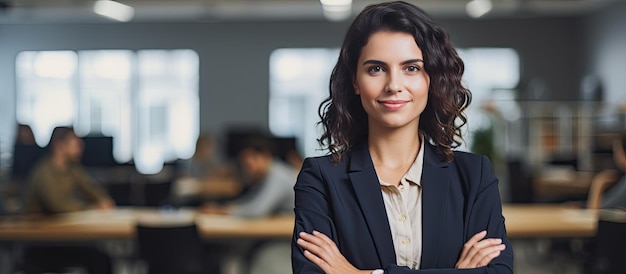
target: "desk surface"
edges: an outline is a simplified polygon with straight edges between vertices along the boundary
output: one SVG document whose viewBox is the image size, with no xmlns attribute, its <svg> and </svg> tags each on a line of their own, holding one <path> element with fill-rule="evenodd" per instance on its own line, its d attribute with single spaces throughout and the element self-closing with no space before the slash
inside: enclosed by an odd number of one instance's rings
<svg viewBox="0 0 626 274">
<path fill-rule="evenodd" d="M 225 216 L 198 214 L 193 211 L 186 210 L 178 212 L 163 212 L 151 209 L 122 208 L 109 211 L 86 211 L 67 214 L 53 218 L 36 220 L 14 219 L 0 219 L 0 240 L 85 240 L 122 239 L 134 237 L 136 223 L 148 223 L 165 226 L 169 225 L 195 221 L 203 238 L 243 237 L 266 238 L 291 236 L 293 229 L 293 216 L 281 216 L 259 219 L 244 219 Z"/>
<path fill-rule="evenodd" d="M 596 210 L 565 208 L 563 205 L 554 204 L 525 204 L 521 205 L 504 205 L 503 210 L 508 238 L 542 238 L 565 237 L 591 237 L 595 235 L 598 218 L 598 213 Z"/>
<path fill-rule="evenodd" d="M 201 235 L 205 238 L 247 237 L 252 238 L 291 238 L 293 228 L 293 216 L 282 216 L 260 219 L 241 219 L 232 217 L 198 214 L 193 211 L 182 211 L 178 213 L 167 212 L 163 213 L 155 210 L 122 208 L 107 212 L 89 211 L 67 214 L 53 219 L 35 220 L 30 220 L 15 218 L 0 218 L 0 241 L 25 240 L 85 240 L 126 239 L 134 237 L 135 230 L 134 226 L 139 222 L 155 222 L 161 225 L 193 220 L 197 223 Z M 560 237 L 589 237 L 595 234 L 597 219 L 597 212 L 588 210 L 566 209 L 558 205 L 506 205 L 503 210 L 508 232 L 509 238 Z"/>
</svg>

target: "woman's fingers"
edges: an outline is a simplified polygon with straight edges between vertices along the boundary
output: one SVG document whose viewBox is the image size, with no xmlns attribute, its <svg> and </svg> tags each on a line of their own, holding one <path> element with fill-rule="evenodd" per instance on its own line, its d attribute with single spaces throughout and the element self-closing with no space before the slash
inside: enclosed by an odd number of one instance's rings
<svg viewBox="0 0 626 274">
<path fill-rule="evenodd" d="M 314 231 L 314 234 L 309 234 L 302 231 L 299 235 L 300 237 L 297 242 L 303 249 L 307 250 L 323 260 L 328 260 L 330 256 L 335 255 L 336 244 L 326 236 L 324 234 Z M 328 241 L 324 239 L 325 237 Z"/>
<path fill-rule="evenodd" d="M 495 251 L 488 253 L 478 262 L 477 267 L 480 267 L 488 265 L 492 260 L 500 255 L 502 251 L 506 248 L 504 245 L 501 245 L 497 247 L 494 247 Z"/>
<path fill-rule="evenodd" d="M 329 266 L 327 262 L 326 262 L 322 259 L 311 252 L 307 250 L 304 251 L 304 256 L 310 261 L 312 262 L 319 267 L 325 272 L 329 272 L 328 270 Z"/>
<path fill-rule="evenodd" d="M 325 256 L 324 251 L 324 247 L 315 242 L 315 240 L 311 241 L 307 240 L 302 237 L 301 238 L 297 240 L 298 245 L 302 247 L 305 250 L 313 254 L 323 260 Z"/>
<path fill-rule="evenodd" d="M 503 244 L 498 244 L 500 245 L 492 246 L 488 246 L 481 249 L 476 252 L 475 257 L 474 255 L 468 264 L 472 267 L 479 267 L 484 266 L 490 263 L 493 258 L 497 257 L 500 253 L 501 251 L 505 249 L 505 245 Z"/>
<path fill-rule="evenodd" d="M 466 257 L 468 255 L 467 254 L 474 244 L 475 244 L 481 240 L 486 236 L 487 232 L 484 230 L 477 233 L 465 243 L 463 248 L 462 253 L 460 257 L 462 259 Z"/>
<path fill-rule="evenodd" d="M 465 243 L 460 257 L 456 265 L 457 268 L 472 268 L 484 266 L 488 264 L 496 257 L 500 255 L 501 251 L 505 249 L 501 239 L 494 238 L 484 239 L 486 235 L 486 231 L 482 231 L 476 234 Z"/>
<path fill-rule="evenodd" d="M 319 239 L 320 239 L 327 244 L 335 245 L 334 241 L 332 241 L 329 237 L 324 234 L 314 230 L 312 234 L 315 237 Z"/>
<path fill-rule="evenodd" d="M 340 251 L 339 251 L 335 242 L 327 236 L 324 234 L 314 230 L 313 235 L 322 241 L 330 254 L 335 256 L 337 255 L 341 255 Z"/>
<path fill-rule="evenodd" d="M 297 244 L 304 249 L 304 256 L 310 261 L 322 269 L 325 273 L 332 274 L 347 274 L 360 272 L 353 265 L 346 260 L 337 247 L 334 241 L 322 233 L 315 231 L 311 234 L 301 232 L 297 241 Z"/>
<path fill-rule="evenodd" d="M 485 239 L 475 244 L 470 248 L 466 257 L 471 259 L 475 257 L 479 252 L 484 252 L 484 250 L 494 246 L 500 245 L 503 241 L 500 239 L 495 238 L 491 238 L 489 239 Z"/>
</svg>

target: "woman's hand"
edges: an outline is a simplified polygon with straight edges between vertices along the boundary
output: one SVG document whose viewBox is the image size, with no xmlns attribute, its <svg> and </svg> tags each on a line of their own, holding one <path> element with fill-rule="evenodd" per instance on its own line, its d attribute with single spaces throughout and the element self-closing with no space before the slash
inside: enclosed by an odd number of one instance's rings
<svg viewBox="0 0 626 274">
<path fill-rule="evenodd" d="M 501 252 L 506 248 L 501 239 L 489 238 L 491 239 L 485 239 L 487 232 L 485 231 L 481 231 L 473 236 L 472 238 L 465 243 L 460 257 L 455 267 L 458 268 L 475 268 L 485 266 L 493 259 L 500 255 Z"/>
<path fill-rule="evenodd" d="M 371 271 L 362 271 L 356 268 L 348 262 L 338 249 L 336 244 L 332 240 L 322 233 L 315 231 L 311 234 L 304 232 L 299 233 L 300 238 L 297 240 L 297 244 L 304 249 L 304 256 L 323 270 L 326 274 L 344 274 L 371 273 Z"/>
</svg>

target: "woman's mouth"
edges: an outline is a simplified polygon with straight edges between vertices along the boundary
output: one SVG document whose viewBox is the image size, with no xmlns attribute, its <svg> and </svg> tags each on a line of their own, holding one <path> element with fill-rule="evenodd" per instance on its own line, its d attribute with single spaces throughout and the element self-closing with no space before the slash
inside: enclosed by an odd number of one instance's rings
<svg viewBox="0 0 626 274">
<path fill-rule="evenodd" d="M 383 101 L 379 101 L 379 102 L 385 109 L 390 110 L 398 110 L 400 109 L 408 103 L 410 101 L 392 100 L 387 100 Z"/>
</svg>

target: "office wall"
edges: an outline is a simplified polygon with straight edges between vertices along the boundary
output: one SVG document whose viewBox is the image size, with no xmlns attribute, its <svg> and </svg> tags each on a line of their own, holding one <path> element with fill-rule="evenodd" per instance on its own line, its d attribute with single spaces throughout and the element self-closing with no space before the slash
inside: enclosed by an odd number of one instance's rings
<svg viewBox="0 0 626 274">
<path fill-rule="evenodd" d="M 557 18 L 528 18 L 506 19 L 468 20 L 454 20 L 444 21 L 444 25 L 450 32 L 457 47 L 508 47 L 516 49 L 520 57 L 521 67 L 520 99 L 539 100 L 578 100 L 579 82 L 582 63 L 581 57 L 583 48 L 580 43 L 584 38 L 580 32 L 582 21 L 576 18 L 564 17 Z M 538 94 L 528 88 L 528 82 L 537 80 L 542 81 L 547 89 L 544 93 Z"/>
<path fill-rule="evenodd" d="M 586 74 L 594 74 L 599 76 L 602 82 L 604 89 L 604 101 L 613 103 L 618 102 L 625 103 L 626 97 L 626 3 L 617 3 L 587 18 L 584 31 L 585 38 L 585 52 L 588 53 L 584 68 Z"/>
<path fill-rule="evenodd" d="M 348 23 L 331 23 L 319 21 L 293 22 L 257 22 L 117 24 L 0 25 L 0 140 L 12 140 L 15 115 L 15 79 L 14 64 L 16 55 L 23 50 L 88 49 L 121 49 L 188 48 L 196 50 L 201 58 L 200 71 L 201 130 L 218 131 L 228 124 L 241 123 L 267 126 L 269 77 L 268 62 L 271 50 L 284 47 L 339 47 Z M 533 19 L 447 20 L 440 21 L 449 30 L 456 45 L 460 47 L 512 47 L 518 50 L 522 59 L 522 76 L 526 79 L 537 77 L 544 79 L 551 92 L 543 95 L 541 99 L 556 100 L 577 99 L 578 80 L 581 74 L 580 20 L 575 18 L 537 18 Z"/>
</svg>

